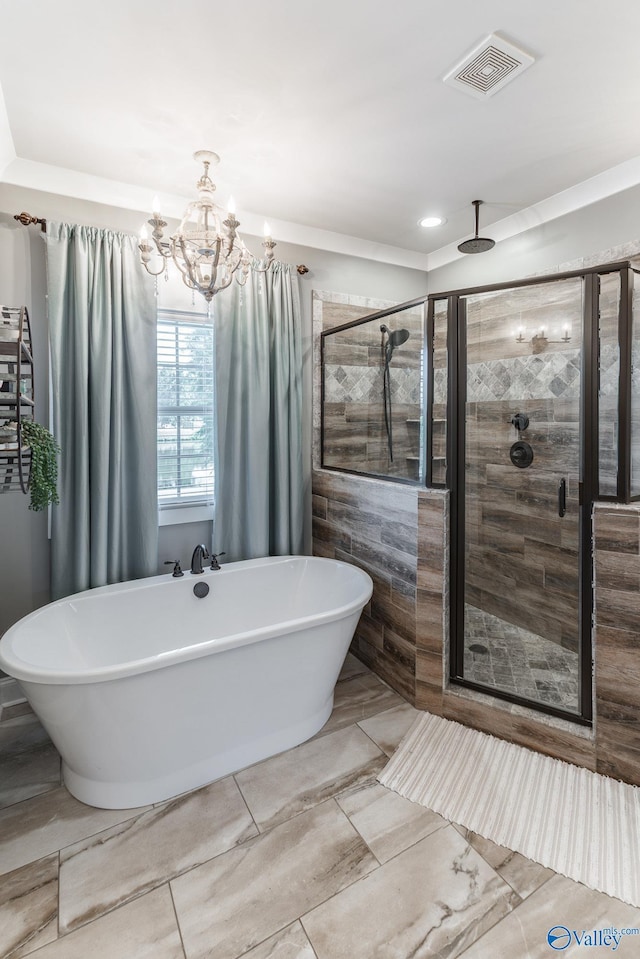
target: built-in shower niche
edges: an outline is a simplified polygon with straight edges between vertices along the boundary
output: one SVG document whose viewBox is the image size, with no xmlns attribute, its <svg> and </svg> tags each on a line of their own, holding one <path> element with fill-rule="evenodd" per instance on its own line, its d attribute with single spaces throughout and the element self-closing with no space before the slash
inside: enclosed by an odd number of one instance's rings
<svg viewBox="0 0 640 959">
<path fill-rule="evenodd" d="M 395 311 L 383 311 L 325 331 L 322 335 L 322 467 L 412 481 L 423 481 L 423 449 L 424 425 L 423 406 L 424 378 L 423 374 L 424 308 L 422 304 Z"/>
</svg>

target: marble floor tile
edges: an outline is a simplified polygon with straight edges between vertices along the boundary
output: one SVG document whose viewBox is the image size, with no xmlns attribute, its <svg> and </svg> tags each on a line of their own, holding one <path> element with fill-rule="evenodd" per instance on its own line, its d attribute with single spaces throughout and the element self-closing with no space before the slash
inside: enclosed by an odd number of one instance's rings
<svg viewBox="0 0 640 959">
<path fill-rule="evenodd" d="M 178 918 L 188 959 L 236 959 L 351 883 L 361 878 L 378 865 L 359 835 L 333 800 L 329 800 L 170 882 Z"/>
<path fill-rule="evenodd" d="M 0 722 L 0 808 L 13 804 L 59 787 L 61 782 L 60 757 L 45 731 L 34 714 L 29 711 Z"/>
<path fill-rule="evenodd" d="M 34 959 L 185 959 L 172 901 L 168 886 L 165 885 L 126 905 L 45 946 L 34 955 Z"/>
<path fill-rule="evenodd" d="M 140 816 L 67 848 L 61 852 L 60 881 L 60 932 L 69 931 L 150 890 L 164 881 L 213 857 L 256 834 L 257 830 L 232 777 L 227 778 L 153 808 Z"/>
<path fill-rule="evenodd" d="M 342 791 L 375 778 L 386 764 L 388 758 L 357 726 L 353 725 L 321 737 L 317 738 L 238 773 L 235 777 L 251 813 L 261 831 L 276 825 Z"/>
<path fill-rule="evenodd" d="M 390 757 L 395 751 L 404 737 L 418 717 L 424 714 L 407 703 L 402 703 L 358 723 L 361 729 Z"/>
<path fill-rule="evenodd" d="M 640 910 L 564 877 L 555 875 L 531 895 L 510 915 L 500 921 L 462 954 L 462 959 L 546 959 L 554 955 L 575 958 L 583 955 L 596 957 L 613 956 L 630 959 L 640 954 L 640 935 L 622 937 L 618 948 L 613 949 L 614 943 L 590 948 L 578 944 L 573 936 L 574 930 L 580 938 L 585 932 L 590 935 L 595 931 L 613 927 L 617 929 L 640 929 Z M 565 927 L 567 931 L 558 928 L 552 935 L 559 936 L 554 949 L 549 945 L 548 934 L 557 926 Z M 569 946 L 569 934 L 572 941 Z"/>
<path fill-rule="evenodd" d="M 521 855 L 495 843 L 461 826 L 454 826 L 463 836 L 513 889 L 523 900 L 527 897 L 555 874 L 553 871 Z"/>
<path fill-rule="evenodd" d="M 301 921 L 319 959 L 396 959 L 400 957 L 445 957 L 453 959 L 468 945 L 510 911 L 520 901 L 510 888 L 450 825 L 437 831 L 383 865 L 374 872 L 302 917 Z"/>
<path fill-rule="evenodd" d="M 259 945 L 244 954 L 242 959 L 316 959 L 313 949 L 300 923 L 296 922 L 281 932 L 277 933 Z"/>
<path fill-rule="evenodd" d="M 140 815 L 140 808 L 127 810 L 104 810 L 88 806 L 73 798 L 63 786 L 51 791 L 0 810 L 0 875 L 42 858 L 67 846 L 119 823 Z"/>
<path fill-rule="evenodd" d="M 307 743 L 207 787 L 143 810 L 97 810 L 78 802 L 52 780 L 51 791 L 15 803 L 6 786 L 13 741 L 24 762 L 22 784 L 43 781 L 38 749 L 43 740 L 30 714 L 16 712 L 0 726 L 0 775 L 13 804 L 0 809 L 0 959 L 291 959 L 546 959 L 555 954 L 546 937 L 553 925 L 588 934 L 608 926 L 640 928 L 640 911 L 557 875 L 406 800 L 373 781 L 373 768 L 386 762 L 419 714 L 358 662 L 348 660 L 336 691 L 334 715 L 320 734 Z M 640 935 L 620 941 L 621 959 L 640 954 Z M 564 955 L 610 955 L 612 948 L 581 949 L 576 943 Z M 62 907 L 61 937 L 57 925 L 58 896 Z"/>
<path fill-rule="evenodd" d="M 320 732 L 319 736 L 370 717 L 383 710 L 402 704 L 404 700 L 370 671 L 360 676 L 356 676 L 349 680 L 337 684 L 334 697 L 334 709 L 328 721 Z"/>
<path fill-rule="evenodd" d="M 355 676 L 365 674 L 371 672 L 366 665 L 356 658 L 353 654 L 348 653 L 338 678 L 338 683 L 352 678 Z"/>
<path fill-rule="evenodd" d="M 0 959 L 21 959 L 34 950 L 57 938 L 58 894 L 58 854 L 53 855 L 15 870 L 0 877 Z"/>
<path fill-rule="evenodd" d="M 352 790 L 336 798 L 338 803 L 379 861 L 385 862 L 437 830 L 448 825 L 447 821 L 431 810 L 410 801 L 381 785 L 376 783 Z"/>
</svg>

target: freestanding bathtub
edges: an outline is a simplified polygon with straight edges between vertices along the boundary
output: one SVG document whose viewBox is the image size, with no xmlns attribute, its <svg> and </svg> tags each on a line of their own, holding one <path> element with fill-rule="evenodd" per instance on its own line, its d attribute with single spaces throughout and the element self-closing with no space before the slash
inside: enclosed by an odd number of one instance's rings
<svg viewBox="0 0 640 959">
<path fill-rule="evenodd" d="M 65 786 L 80 801 L 103 808 L 127 808 L 157 802 L 206 783 L 307 740 L 323 726 L 332 711 L 334 687 L 361 612 L 373 592 L 370 576 L 355 566 L 328 559 L 304 557 L 276 557 L 232 563 L 201 575 L 161 576 L 89 590 L 52 603 L 26 616 L 7 631 L 0 643 L 0 667 L 16 679 L 62 756 Z M 203 599 L 193 594 L 196 583 L 211 588 Z"/>
</svg>

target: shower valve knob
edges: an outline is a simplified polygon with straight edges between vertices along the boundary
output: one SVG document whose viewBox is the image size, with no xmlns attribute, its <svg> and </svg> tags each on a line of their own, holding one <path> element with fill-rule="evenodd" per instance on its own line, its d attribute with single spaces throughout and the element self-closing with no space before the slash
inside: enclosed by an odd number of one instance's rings
<svg viewBox="0 0 640 959">
<path fill-rule="evenodd" d="M 519 432 L 527 429 L 529 425 L 529 418 L 526 414 L 518 413 L 511 417 L 511 422 Z"/>
</svg>

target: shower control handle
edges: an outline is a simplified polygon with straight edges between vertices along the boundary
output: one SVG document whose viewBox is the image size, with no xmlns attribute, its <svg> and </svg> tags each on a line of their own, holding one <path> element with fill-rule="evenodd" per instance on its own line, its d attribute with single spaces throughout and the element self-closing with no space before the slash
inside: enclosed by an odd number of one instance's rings
<svg viewBox="0 0 640 959">
<path fill-rule="evenodd" d="M 526 430 L 529 426 L 529 418 L 527 414 L 522 413 L 518 413 L 511 417 L 511 422 L 514 427 L 520 432 Z"/>
<path fill-rule="evenodd" d="M 509 451 L 510 459 L 513 465 L 521 469 L 528 468 L 531 464 L 534 458 L 533 450 L 529 443 L 522 441 L 518 441 L 513 443 Z"/>
<path fill-rule="evenodd" d="M 564 517 L 566 513 L 566 481 L 563 477 L 559 482 L 558 493 L 558 514 L 560 517 Z"/>
</svg>

